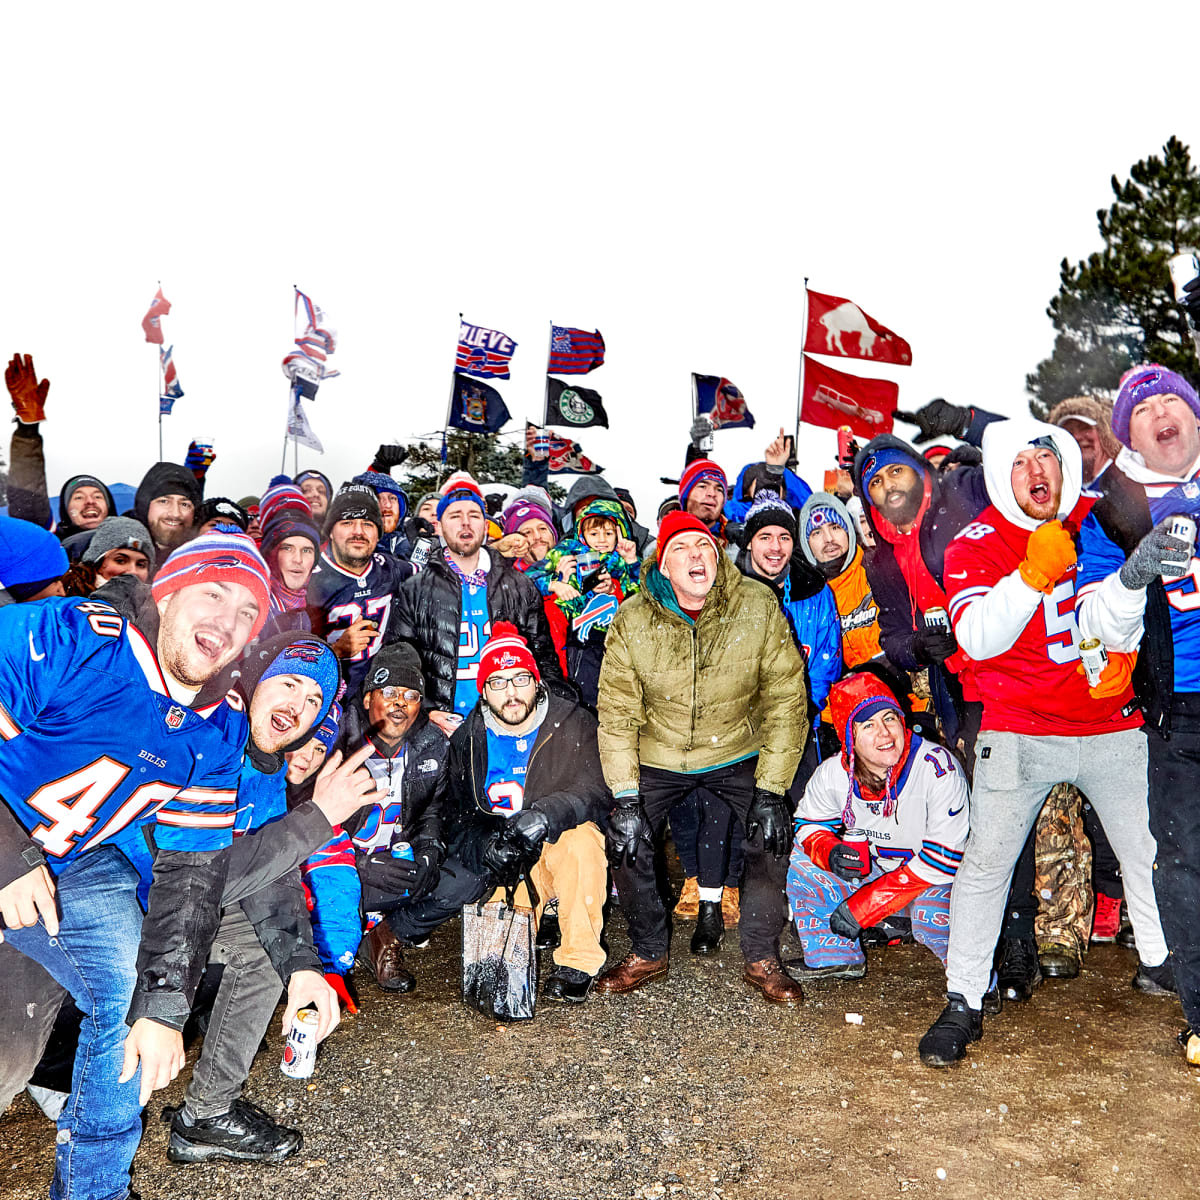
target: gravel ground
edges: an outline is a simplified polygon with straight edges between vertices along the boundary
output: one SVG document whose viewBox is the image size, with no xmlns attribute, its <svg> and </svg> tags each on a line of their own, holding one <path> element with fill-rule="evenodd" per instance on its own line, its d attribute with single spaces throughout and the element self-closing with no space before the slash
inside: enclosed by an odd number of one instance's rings
<svg viewBox="0 0 1200 1200">
<path fill-rule="evenodd" d="M 505 1028 L 466 1009 L 459 1000 L 459 924 L 454 921 L 408 958 L 420 981 L 409 997 L 388 996 L 360 981 L 362 1008 L 334 1034 L 308 1084 L 281 1076 L 277 1026 L 252 1075 L 247 1095 L 305 1132 L 303 1151 L 282 1166 L 173 1166 L 165 1160 L 166 1128 L 152 1120 L 135 1163 L 135 1183 L 145 1200 L 309 1196 L 360 1200 L 453 1197 L 535 1200 L 575 1197 L 835 1198 L 843 1200 L 908 1193 L 954 1197 L 1192 1197 L 1199 1093 L 1173 1038 L 1183 1023 L 1175 1000 L 1144 997 L 1130 989 L 1134 957 L 1117 946 L 1095 947 L 1077 981 L 1044 983 L 1031 1002 L 990 1020 L 967 1061 L 948 1071 L 925 1070 L 916 1057 L 916 1042 L 941 1007 L 942 972 L 932 955 L 918 945 L 873 951 L 864 981 L 812 983 L 802 1009 L 771 1008 L 742 983 L 735 934 L 727 935 L 725 953 L 706 961 L 687 954 L 690 925 L 677 928 L 670 977 L 630 996 L 592 998 L 583 1006 L 540 1005 L 535 1021 Z M 0 1195 L 9 1200 L 42 1197 L 52 1169 L 52 1129 L 25 1097 L 0 1120 Z M 614 956 L 628 948 L 622 917 L 609 927 Z M 181 1097 L 180 1081 L 152 1102 L 152 1114 Z M 862 1014 L 862 1026 L 846 1023 L 847 1012 Z"/>
</svg>

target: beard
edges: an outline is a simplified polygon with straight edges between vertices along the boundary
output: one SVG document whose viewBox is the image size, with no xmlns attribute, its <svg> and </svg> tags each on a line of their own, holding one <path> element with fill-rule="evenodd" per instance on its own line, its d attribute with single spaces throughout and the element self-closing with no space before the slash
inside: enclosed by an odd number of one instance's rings
<svg viewBox="0 0 1200 1200">
<path fill-rule="evenodd" d="M 883 508 L 876 510 L 896 526 L 908 525 L 915 520 L 924 498 L 924 487 L 923 480 L 919 480 L 913 488 L 906 492 L 896 488 L 888 489 L 885 495 Z M 903 496 L 903 502 L 895 508 L 890 502 L 894 496 Z"/>
<path fill-rule="evenodd" d="M 495 717 L 504 724 L 513 727 L 517 727 L 524 723 L 535 710 L 538 700 L 537 691 L 528 702 L 517 699 L 506 701 L 499 710 L 489 702 L 488 707 Z"/>
</svg>

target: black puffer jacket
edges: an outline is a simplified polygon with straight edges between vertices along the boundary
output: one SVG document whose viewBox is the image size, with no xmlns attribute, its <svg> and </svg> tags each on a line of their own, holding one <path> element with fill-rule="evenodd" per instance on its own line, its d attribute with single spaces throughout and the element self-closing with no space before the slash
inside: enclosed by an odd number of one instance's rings
<svg viewBox="0 0 1200 1200">
<path fill-rule="evenodd" d="M 601 826 L 612 804 L 599 761 L 596 718 L 578 702 L 551 694 L 530 755 L 524 787 L 523 809 L 536 809 L 547 817 L 550 824 L 549 841 L 554 843 L 563 832 L 590 820 Z M 450 855 L 476 874 L 487 875 L 481 852 L 490 835 L 504 828 L 508 816 L 493 814 L 486 797 L 487 775 L 487 730 L 480 706 L 476 706 L 450 740 L 447 833 Z"/>
<path fill-rule="evenodd" d="M 459 579 L 441 557 L 435 553 L 424 570 L 406 581 L 396 593 L 387 641 L 408 641 L 420 655 L 425 685 L 426 705 L 435 710 L 453 712 L 461 619 L 461 589 Z M 491 553 L 487 581 L 488 611 L 492 627 L 499 621 L 511 622 L 528 643 L 544 681 L 562 682 L 563 675 L 543 606 L 543 600 L 535 585 L 497 553 Z"/>
</svg>

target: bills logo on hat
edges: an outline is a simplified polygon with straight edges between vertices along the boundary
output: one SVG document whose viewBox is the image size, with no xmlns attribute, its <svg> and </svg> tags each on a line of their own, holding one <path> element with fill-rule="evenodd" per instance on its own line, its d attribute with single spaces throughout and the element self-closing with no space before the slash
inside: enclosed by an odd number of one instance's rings
<svg viewBox="0 0 1200 1200">
<path fill-rule="evenodd" d="M 514 655 L 509 652 L 504 652 L 500 658 L 499 669 L 508 669 L 518 665 L 518 660 Z"/>
<path fill-rule="evenodd" d="M 311 665 L 317 662 L 321 653 L 321 648 L 311 643 L 300 643 L 287 646 L 282 653 L 283 659 L 296 659 Z"/>
<path fill-rule="evenodd" d="M 168 711 L 164 719 L 168 728 L 173 729 L 177 729 L 183 724 L 185 715 L 185 710 L 177 705 L 173 705 Z"/>
<path fill-rule="evenodd" d="M 384 667 L 377 670 L 372 677 L 372 683 L 377 686 L 384 685 L 389 677 L 388 668 Z"/>
<path fill-rule="evenodd" d="M 862 471 L 862 475 L 865 477 L 871 474 L 875 469 L 877 460 L 875 456 L 871 455 L 864 462 Z"/>
</svg>

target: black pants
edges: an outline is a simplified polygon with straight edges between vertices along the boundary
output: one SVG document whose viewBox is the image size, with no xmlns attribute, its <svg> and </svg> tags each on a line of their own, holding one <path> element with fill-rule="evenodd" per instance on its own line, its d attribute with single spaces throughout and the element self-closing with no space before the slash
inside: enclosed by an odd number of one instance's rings
<svg viewBox="0 0 1200 1200">
<path fill-rule="evenodd" d="M 700 874 L 698 851 L 703 809 L 703 798 L 701 789 L 693 788 L 689 793 L 674 802 L 669 813 L 669 821 L 672 837 L 685 877 L 694 878 Z"/>
<path fill-rule="evenodd" d="M 1150 731 L 1148 796 L 1150 828 L 1158 844 L 1154 884 L 1161 923 L 1174 965 L 1175 978 L 1184 1015 L 1193 1028 L 1200 1029 L 1200 787 L 1200 693 L 1176 694 L 1172 708 L 1172 731 L 1169 741 Z"/>
<path fill-rule="evenodd" d="M 1114 899 L 1123 899 L 1123 886 L 1121 879 L 1119 863 L 1103 828 L 1102 822 L 1084 796 L 1082 815 L 1085 832 L 1092 845 L 1093 879 L 1094 891 Z"/>
<path fill-rule="evenodd" d="M 386 920 L 393 933 L 403 942 L 421 943 L 440 925 L 458 915 L 464 905 L 476 902 L 492 889 L 493 885 L 487 877 L 474 874 L 455 859 L 447 859 L 442 865 L 438 881 L 432 891 L 416 900 L 388 898 L 377 892 L 364 896 L 364 910 L 385 911 Z"/>
<path fill-rule="evenodd" d="M 742 885 L 740 935 L 742 952 L 748 963 L 779 955 L 779 937 L 788 916 L 784 892 L 788 860 L 787 855 L 776 857 L 765 852 L 760 833 L 753 841 L 745 839 L 745 871 Z M 648 820 L 658 840 L 671 806 L 699 786 L 727 805 L 743 826 L 752 801 L 757 757 L 697 775 L 685 775 L 649 767 L 641 768 L 641 796 Z M 643 958 L 658 959 L 668 952 L 670 934 L 666 910 L 657 885 L 653 854 L 644 850 L 631 866 L 624 865 L 614 872 L 620 903 L 628 921 L 634 951 Z"/>
</svg>

